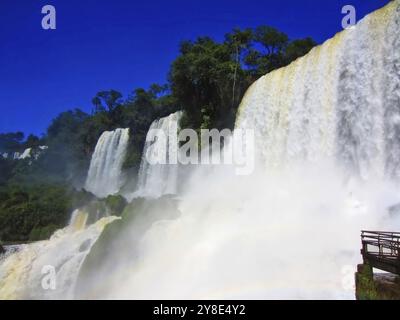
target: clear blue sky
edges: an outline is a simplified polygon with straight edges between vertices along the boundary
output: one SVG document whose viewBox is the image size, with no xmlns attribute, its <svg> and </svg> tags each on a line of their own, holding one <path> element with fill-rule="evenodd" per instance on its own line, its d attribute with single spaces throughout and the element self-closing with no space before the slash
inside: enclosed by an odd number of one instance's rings
<svg viewBox="0 0 400 320">
<path fill-rule="evenodd" d="M 387 3 L 387 0 L 196 0 L 0 0 L 0 132 L 22 131 L 39 135 L 45 131 L 51 120 L 60 112 L 77 107 L 87 111 L 91 110 L 91 99 L 98 91 L 112 88 L 120 91 L 125 95 L 138 87 L 148 87 L 152 82 L 165 83 L 170 64 L 177 55 L 179 41 L 187 39 L 194 39 L 198 36 L 207 35 L 221 41 L 225 33 L 236 27 L 255 27 L 262 24 L 271 25 L 285 32 L 292 38 L 312 36 L 319 44 L 341 30 L 341 8 L 346 4 L 353 4 L 357 10 L 358 19 Z M 41 7 L 47 4 L 55 5 L 57 12 L 57 30 L 43 30 L 41 26 Z"/>
</svg>

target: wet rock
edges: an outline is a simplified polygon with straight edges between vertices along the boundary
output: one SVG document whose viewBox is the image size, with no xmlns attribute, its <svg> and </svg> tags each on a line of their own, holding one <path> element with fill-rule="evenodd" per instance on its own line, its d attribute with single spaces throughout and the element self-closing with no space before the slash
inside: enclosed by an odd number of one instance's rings
<svg viewBox="0 0 400 320">
<path fill-rule="evenodd" d="M 84 252 L 87 251 L 91 244 L 91 240 L 89 239 L 87 240 L 83 243 L 81 245 L 79 249 L 80 252 Z"/>
<path fill-rule="evenodd" d="M 400 300 L 400 276 L 388 273 L 373 273 L 373 269 L 368 265 L 362 264 L 357 266 L 357 272 L 355 276 L 356 283 L 356 300 Z"/>
</svg>

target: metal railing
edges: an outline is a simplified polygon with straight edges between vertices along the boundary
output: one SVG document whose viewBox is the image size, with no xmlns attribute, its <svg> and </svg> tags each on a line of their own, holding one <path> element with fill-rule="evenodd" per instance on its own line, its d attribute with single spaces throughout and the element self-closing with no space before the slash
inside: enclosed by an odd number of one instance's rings
<svg viewBox="0 0 400 320">
<path fill-rule="evenodd" d="M 361 234 L 362 247 L 361 252 L 364 262 L 375 268 L 400 275 L 400 232 L 372 231 L 362 231 Z"/>
</svg>

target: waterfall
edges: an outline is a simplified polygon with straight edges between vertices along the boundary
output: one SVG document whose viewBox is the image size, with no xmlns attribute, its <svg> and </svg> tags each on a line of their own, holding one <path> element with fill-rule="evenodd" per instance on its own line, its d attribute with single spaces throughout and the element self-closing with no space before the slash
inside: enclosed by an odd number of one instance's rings
<svg viewBox="0 0 400 320">
<path fill-rule="evenodd" d="M 109 217 L 100 219 L 94 224 L 86 228 L 84 223 L 87 213 L 76 211 L 71 221 L 72 224 L 61 230 L 56 231 L 49 240 L 36 242 L 31 244 L 22 245 L 18 251 L 6 257 L 0 264 L 0 299 L 72 299 L 77 277 L 82 263 L 92 246 L 100 235 L 106 225 L 116 219 L 116 217 Z M 43 287 L 44 276 L 49 275 L 49 268 L 54 268 L 56 282 L 54 290 L 47 289 Z"/>
<path fill-rule="evenodd" d="M 235 128 L 254 128 L 256 137 L 256 144 L 261 151 L 260 155 L 270 170 L 302 161 L 317 163 L 326 159 L 334 159 L 335 163 L 347 171 L 351 172 L 364 179 L 388 176 L 400 179 L 400 8 L 399 1 L 393 1 L 385 7 L 368 16 L 352 28 L 342 32 L 288 66 L 265 75 L 253 84 L 246 94 L 240 106 Z"/>
<path fill-rule="evenodd" d="M 247 176 L 236 176 L 226 167 L 210 168 L 199 166 L 195 168 L 180 194 L 179 218 L 153 223 L 144 236 L 138 240 L 126 235 L 113 239 L 118 243 L 133 243 L 138 247 L 133 255 L 130 247 L 112 257 L 108 274 L 117 273 L 119 278 L 113 278 L 104 290 L 106 298 L 139 299 L 326 299 L 340 298 L 354 299 L 354 274 L 357 264 L 361 262 L 359 233 L 361 229 L 384 230 L 396 230 L 400 225 L 400 217 L 389 216 L 388 208 L 400 201 L 398 186 L 385 177 L 397 177 L 400 173 L 400 1 L 396 0 L 362 20 L 354 28 L 344 31 L 285 68 L 267 74 L 252 85 L 243 99 L 237 116 L 236 129 L 255 129 L 256 147 L 263 165 L 257 167 L 254 174 Z M 342 173 L 355 175 L 364 179 L 343 179 Z M 141 174 L 147 174 L 152 171 L 143 164 Z M 158 183 L 163 183 L 161 172 L 156 174 Z M 121 256 L 123 263 L 113 263 Z M 161 127 L 157 121 L 152 127 Z M 155 146 L 149 145 L 144 152 Z"/>
<path fill-rule="evenodd" d="M 19 159 L 24 159 L 29 158 L 31 157 L 32 149 L 32 148 L 29 148 L 25 149 L 23 153 L 20 155 Z"/>
<path fill-rule="evenodd" d="M 85 186 L 85 189 L 93 193 L 98 197 L 105 197 L 111 194 L 117 193 L 120 189 L 124 181 L 122 175 L 122 167 L 125 157 L 127 149 L 129 137 L 129 129 L 117 129 L 114 131 L 105 131 L 100 137 L 95 148 L 91 161 Z"/>
<path fill-rule="evenodd" d="M 179 120 L 181 116 L 181 112 L 178 111 L 166 117 L 154 121 L 151 125 L 147 135 L 138 177 L 138 191 L 134 194 L 137 196 L 159 197 L 166 194 L 176 194 L 178 186 L 178 164 L 151 164 L 147 161 L 147 157 L 149 157 L 166 160 L 172 152 L 177 152 L 177 147 L 175 144 Z M 163 131 L 166 137 L 166 140 L 158 139 L 154 139 L 153 131 L 157 129 Z"/>
<path fill-rule="evenodd" d="M 89 216 L 87 212 L 86 212 L 81 209 L 75 209 L 72 214 L 69 224 L 69 227 L 73 230 L 80 230 L 84 229 L 87 223 L 88 217 Z M 97 218 L 96 221 L 98 220 Z"/>
<path fill-rule="evenodd" d="M 353 28 L 342 32 L 288 66 L 265 75 L 249 88 L 239 108 L 236 129 L 254 129 L 257 149 L 263 166 L 256 168 L 255 175 L 235 176 L 229 168 L 200 166 L 193 169 L 179 200 L 179 216 L 165 220 L 167 207 L 143 214 L 138 207 L 128 208 L 122 219 L 123 233 L 113 232 L 107 235 L 111 250 L 105 251 L 101 263 L 108 267 L 96 276 L 97 268 L 91 270 L 91 277 L 84 290 L 86 298 L 133 299 L 326 299 L 341 298 L 354 299 L 354 274 L 357 264 L 361 262 L 359 232 L 363 229 L 396 230 L 400 225 L 400 216 L 389 213 L 400 200 L 397 184 L 391 180 L 400 177 L 400 1 L 396 0 L 362 20 Z M 78 273 L 86 256 L 106 224 L 113 221 L 114 217 L 103 218 L 87 228 L 87 213 L 78 209 L 73 215 L 69 226 L 56 232 L 50 240 L 27 245 L 0 262 L 0 298 L 72 298 Z M 171 143 L 177 129 L 180 112 L 153 122 L 150 129 L 163 129 L 169 139 L 156 141 L 149 130 L 140 167 L 137 196 L 157 197 L 164 194 L 178 192 L 178 167 L 160 164 L 149 165 L 147 155 L 166 159 L 177 146 Z M 87 182 L 87 189 L 101 196 L 117 192 L 121 185 L 121 169 L 128 138 L 128 129 L 119 129 L 101 136 L 94 152 Z M 47 265 L 54 266 L 57 274 L 57 289 L 46 291 L 41 288 L 42 268 Z M 343 181 L 342 172 L 363 178 Z M 148 216 L 159 216 L 161 220 L 154 222 Z"/>
</svg>

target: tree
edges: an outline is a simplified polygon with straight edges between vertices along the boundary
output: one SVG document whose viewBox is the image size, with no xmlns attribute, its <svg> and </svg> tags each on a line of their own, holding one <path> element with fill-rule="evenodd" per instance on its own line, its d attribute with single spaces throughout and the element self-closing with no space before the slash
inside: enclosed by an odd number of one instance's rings
<svg viewBox="0 0 400 320">
<path fill-rule="evenodd" d="M 261 26 L 255 30 L 247 29 L 235 29 L 226 35 L 223 42 L 217 42 L 208 37 L 200 37 L 194 41 L 183 41 L 180 45 L 178 57 L 172 63 L 168 77 L 168 84 L 153 84 L 148 88 L 136 88 L 127 99 L 123 101 L 122 94 L 115 90 L 99 91 L 92 100 L 94 108 L 90 115 L 78 109 L 70 110 L 59 114 L 51 123 L 42 139 L 30 134 L 25 142 L 23 132 L 0 134 L 0 152 L 14 152 L 44 144 L 50 147 L 36 160 L 16 161 L 0 158 L 0 238 L 13 240 L 42 239 L 48 237 L 54 229 L 64 226 L 72 209 L 70 197 L 65 186 L 83 186 L 92 153 L 100 136 L 104 131 L 119 128 L 130 128 L 131 132 L 124 168 L 128 174 L 136 175 L 141 159 L 146 135 L 151 124 L 154 120 L 179 110 L 184 110 L 180 126 L 199 130 L 203 128 L 212 129 L 233 128 L 237 108 L 248 86 L 261 75 L 288 64 L 307 53 L 316 43 L 310 38 L 289 41 L 287 35 L 271 27 Z M 116 209 L 120 209 L 118 199 L 108 199 Z"/>
<path fill-rule="evenodd" d="M 79 109 L 70 110 L 65 112 L 60 113 L 51 123 L 47 130 L 47 138 L 50 142 L 58 140 L 64 142 L 69 142 L 73 138 L 73 134 L 77 132 L 79 128 L 84 122 L 88 118 L 88 114 Z"/>
<path fill-rule="evenodd" d="M 292 61 L 296 60 L 298 58 L 303 56 L 309 52 L 312 48 L 316 46 L 316 43 L 312 38 L 308 37 L 304 39 L 293 40 L 295 41 L 290 42 L 286 49 L 286 62 L 289 63 Z"/>
<path fill-rule="evenodd" d="M 79 109 L 74 109 L 59 114 L 52 122 L 48 128 L 44 143 L 49 147 L 27 170 L 32 171 L 40 179 L 58 182 L 65 182 L 77 175 L 79 176 L 86 166 L 87 161 L 87 157 L 84 133 L 87 127 L 87 122 L 89 118 L 88 114 Z"/>
<path fill-rule="evenodd" d="M 233 81 L 232 90 L 232 109 L 235 105 L 235 93 L 237 78 L 237 73 L 240 66 L 240 58 L 243 50 L 250 48 L 253 37 L 253 33 L 251 29 L 240 30 L 239 28 L 235 28 L 232 32 L 225 35 L 225 41 L 229 46 L 233 48 L 234 53 L 235 57 L 235 64 Z"/>
<path fill-rule="evenodd" d="M 21 149 L 21 145 L 24 138 L 24 133 L 22 132 L 17 132 L 13 133 L 8 133 L 0 134 L 0 151 L 5 152 L 13 152 L 18 151 Z"/>
<path fill-rule="evenodd" d="M 0 186 L 2 186 L 6 185 L 13 175 L 13 171 L 15 167 L 16 162 L 9 159 L 4 159 L 0 154 L 0 173 L 1 171 L 0 178 Z M 1 198 L 0 201 L 1 203 Z"/>
<path fill-rule="evenodd" d="M 266 51 L 259 50 L 253 46 L 248 49 L 244 58 L 244 63 L 247 67 L 252 77 L 253 81 L 259 77 L 274 70 L 285 66 L 300 57 L 308 53 L 316 44 L 311 38 L 301 39 L 290 41 L 286 34 L 268 26 L 259 26 L 254 33 L 254 37 L 256 44 L 260 44 Z"/>
<path fill-rule="evenodd" d="M 200 37 L 195 41 L 185 41 L 181 43 L 179 56 L 172 64 L 169 76 L 169 80 L 173 97 L 185 112 L 181 121 L 182 126 L 196 129 L 205 128 L 233 128 L 237 109 L 242 98 L 249 85 L 259 77 L 271 71 L 286 65 L 292 61 L 308 52 L 315 44 L 311 38 L 290 42 L 286 34 L 274 28 L 267 26 L 260 26 L 254 31 L 250 29 L 241 30 L 237 28 L 225 35 L 224 43 L 218 43 L 208 37 Z"/>
<path fill-rule="evenodd" d="M 30 134 L 27 138 L 25 142 L 25 148 L 34 148 L 40 146 L 40 138 L 32 134 Z"/>
<path fill-rule="evenodd" d="M 289 41 L 288 37 L 285 33 L 281 32 L 274 28 L 269 26 L 258 26 L 255 31 L 255 40 L 264 46 L 267 51 L 267 56 L 277 55 L 282 54 L 287 45 Z"/>
<path fill-rule="evenodd" d="M 160 85 L 156 83 L 154 83 L 150 85 L 149 92 L 152 95 L 154 99 L 164 95 L 168 90 L 168 86 L 167 84 L 163 85 Z"/>
<path fill-rule="evenodd" d="M 94 98 L 93 97 L 92 102 L 95 108 L 95 112 L 102 112 L 104 111 L 111 112 L 120 105 L 121 105 L 122 99 L 121 101 L 122 96 L 123 95 L 119 92 L 115 90 L 110 90 L 108 91 L 102 91 L 98 92 Z"/>
<path fill-rule="evenodd" d="M 208 37 L 200 37 L 194 42 L 190 42 L 186 41 L 181 44 L 180 53 L 181 53 L 173 63 L 170 72 L 169 78 L 171 85 L 172 93 L 181 106 L 185 113 L 184 120 L 182 126 L 197 129 L 204 127 L 221 128 L 232 127 L 233 123 L 235 107 L 232 106 L 232 90 L 234 82 L 235 84 L 235 92 L 238 87 L 242 92 L 245 85 L 243 85 L 244 73 L 242 69 L 237 65 L 236 56 L 232 50 L 233 46 L 228 41 L 221 44 L 214 41 Z M 241 93 L 236 95 L 240 97 Z"/>
</svg>

